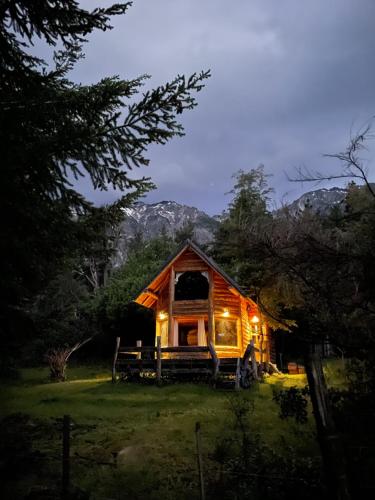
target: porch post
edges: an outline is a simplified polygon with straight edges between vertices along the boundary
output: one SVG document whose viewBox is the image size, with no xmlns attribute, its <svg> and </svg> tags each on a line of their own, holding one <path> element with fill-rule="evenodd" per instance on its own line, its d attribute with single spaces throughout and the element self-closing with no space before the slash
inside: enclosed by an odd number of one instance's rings
<svg viewBox="0 0 375 500">
<path fill-rule="evenodd" d="M 174 333 L 173 316 L 172 318 L 173 311 L 173 307 L 175 287 L 175 271 L 173 266 L 172 265 L 170 273 L 169 290 L 169 299 L 168 322 L 168 345 L 173 347 L 174 343 Z"/>
<path fill-rule="evenodd" d="M 214 303 L 213 299 L 214 295 L 214 280 L 213 273 L 211 269 L 209 269 L 208 274 L 209 280 L 209 284 L 208 307 L 208 343 L 211 342 L 215 343 L 214 342 Z"/>
<path fill-rule="evenodd" d="M 205 330 L 204 318 L 200 318 L 198 319 L 198 323 L 197 342 L 198 346 L 205 346 L 207 345 L 207 341 L 206 337 Z"/>
</svg>

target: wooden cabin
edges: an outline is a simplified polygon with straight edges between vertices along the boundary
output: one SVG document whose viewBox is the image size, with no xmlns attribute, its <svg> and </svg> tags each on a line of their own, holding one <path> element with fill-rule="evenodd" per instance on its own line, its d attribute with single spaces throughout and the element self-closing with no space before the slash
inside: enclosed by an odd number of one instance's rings
<svg viewBox="0 0 375 500">
<path fill-rule="evenodd" d="M 241 358 L 252 339 L 257 352 L 257 362 L 269 362 L 269 335 L 266 323 L 262 320 L 256 303 L 246 296 L 237 284 L 210 258 L 194 243 L 187 240 L 169 260 L 135 300 L 139 304 L 155 311 L 156 325 L 155 338 L 161 336 L 161 347 L 194 346 L 207 346 L 211 340 L 219 358 Z"/>
</svg>

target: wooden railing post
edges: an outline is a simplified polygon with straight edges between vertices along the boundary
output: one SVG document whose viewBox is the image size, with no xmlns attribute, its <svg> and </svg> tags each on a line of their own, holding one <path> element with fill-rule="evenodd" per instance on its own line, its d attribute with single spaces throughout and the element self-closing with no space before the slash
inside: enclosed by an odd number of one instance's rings
<svg viewBox="0 0 375 500">
<path fill-rule="evenodd" d="M 241 373 L 241 378 L 240 382 L 242 387 L 246 388 L 250 387 L 251 381 L 250 373 L 251 371 L 249 366 L 252 354 L 254 351 L 254 341 L 252 340 L 247 346 L 241 361 L 240 371 Z"/>
<path fill-rule="evenodd" d="M 246 372 L 248 369 L 251 356 L 254 349 L 254 342 L 253 340 L 248 344 L 242 359 L 242 364 L 244 372 Z"/>
<path fill-rule="evenodd" d="M 214 339 L 214 332 L 215 328 L 214 319 L 214 277 L 213 273 L 211 269 L 209 269 L 208 273 L 209 283 L 208 306 L 208 341 L 213 343 Z"/>
<path fill-rule="evenodd" d="M 142 347 L 142 340 L 137 340 L 136 342 L 136 346 L 140 348 Z M 137 353 L 137 359 L 142 359 L 142 353 L 141 351 Z"/>
<path fill-rule="evenodd" d="M 250 356 L 251 358 L 252 369 L 253 375 L 255 380 L 258 380 L 258 368 L 256 360 L 255 351 L 254 342 L 253 339 L 250 343 L 252 347 Z"/>
<path fill-rule="evenodd" d="M 115 348 L 113 364 L 112 371 L 112 383 L 116 382 L 116 365 L 118 354 L 119 349 L 120 345 L 120 337 L 117 337 L 116 340 L 116 344 Z"/>
<path fill-rule="evenodd" d="M 208 347 L 214 364 L 213 371 L 213 377 L 215 381 L 217 377 L 219 370 L 219 365 L 220 361 L 218 357 L 214 346 L 212 342 L 213 341 L 210 341 Z"/>
<path fill-rule="evenodd" d="M 157 380 L 157 384 L 160 385 L 161 383 L 161 341 L 161 337 L 159 336 L 157 336 L 157 353 L 156 351 L 157 357 L 157 364 L 156 368 L 157 368 L 156 372 Z"/>
<path fill-rule="evenodd" d="M 238 356 L 237 361 L 235 380 L 235 389 L 237 392 L 240 388 L 241 369 L 241 360 Z"/>
<path fill-rule="evenodd" d="M 70 415 L 64 415 L 63 417 L 62 440 L 63 444 L 62 457 L 62 498 L 67 498 L 69 493 L 70 479 Z"/>
</svg>

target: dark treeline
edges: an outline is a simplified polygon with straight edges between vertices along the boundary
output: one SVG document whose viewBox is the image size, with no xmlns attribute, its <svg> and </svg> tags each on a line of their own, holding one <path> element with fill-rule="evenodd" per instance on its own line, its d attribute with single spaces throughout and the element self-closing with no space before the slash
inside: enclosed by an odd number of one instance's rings
<svg viewBox="0 0 375 500">
<path fill-rule="evenodd" d="M 272 214 L 267 207 L 269 191 L 263 167 L 247 172 L 240 171 L 235 178 L 232 201 L 217 234 L 213 247 L 213 255 L 239 282 L 258 303 L 264 316 L 274 329 L 276 339 L 283 339 L 293 346 L 293 358 L 310 359 L 311 352 L 319 350 L 322 343 L 328 342 L 332 355 L 340 357 L 345 368 L 345 389 L 329 389 L 328 398 L 331 439 L 337 439 L 337 448 L 328 452 L 319 429 L 319 420 L 316 415 L 318 436 L 325 459 L 326 475 L 340 462 L 341 472 L 337 476 L 338 481 L 327 479 L 329 498 L 349 498 L 348 494 L 340 497 L 338 483 L 342 478 L 342 471 L 346 469 L 350 493 L 353 498 L 373 492 L 374 454 L 375 444 L 373 426 L 375 411 L 375 339 L 374 335 L 375 301 L 374 259 L 375 255 L 375 196 L 358 156 L 370 138 L 368 128 L 364 134 L 359 134 L 353 139 L 345 153 L 338 155 L 343 164 L 342 177 L 361 177 L 361 187 L 351 182 L 344 203 L 324 215 L 317 214 L 308 207 L 299 214 L 293 214 L 286 206 Z M 281 406 L 281 415 L 304 419 L 306 403 L 315 388 L 310 386 L 302 391 L 295 388 L 275 397 Z M 343 482 L 340 494 L 347 489 Z"/>
<path fill-rule="evenodd" d="M 0 137 L 1 174 L 0 183 L 0 211 L 2 216 L 0 314 L 2 363 L 1 372 L 7 372 L 20 355 L 20 347 L 38 343 L 33 340 L 38 337 L 42 345 L 31 348 L 29 357 L 37 361 L 35 350 L 42 350 L 49 344 L 79 342 L 96 333 L 90 310 L 92 300 L 107 279 L 109 261 L 117 224 L 123 208 L 154 187 L 149 178 L 135 178 L 129 174 L 132 169 L 149 163 L 146 150 L 150 144 L 164 144 L 174 137 L 184 135 L 183 127 L 175 117 L 197 105 L 193 94 L 201 90 L 210 72 L 177 77 L 172 81 L 136 97 L 147 76 L 128 80 L 117 77 L 107 77 L 92 85 L 81 85 L 69 79 L 70 72 L 83 56 L 82 47 L 91 31 L 111 29 L 110 17 L 124 14 L 130 6 L 131 1 L 89 11 L 83 8 L 75 0 L 33 2 L 19 0 L 2 2 L 0 10 Z M 76 190 L 71 180 L 86 176 L 95 189 L 105 190 L 112 186 L 123 194 L 114 205 L 96 208 Z M 52 52 L 52 64 L 32 55 L 32 46 L 36 38 L 41 39 Z"/>
</svg>

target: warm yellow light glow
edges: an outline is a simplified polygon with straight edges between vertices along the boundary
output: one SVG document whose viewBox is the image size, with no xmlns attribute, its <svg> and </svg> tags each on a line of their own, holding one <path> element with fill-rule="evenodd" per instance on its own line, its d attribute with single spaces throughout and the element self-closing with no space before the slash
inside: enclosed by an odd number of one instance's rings
<svg viewBox="0 0 375 500">
<path fill-rule="evenodd" d="M 159 315 L 159 319 L 162 320 L 166 319 L 166 314 L 164 312 L 160 312 Z"/>
<path fill-rule="evenodd" d="M 251 320 L 252 323 L 259 323 L 259 317 L 255 315 L 254 315 Z"/>
<path fill-rule="evenodd" d="M 226 309 L 224 309 L 224 312 L 222 314 L 223 317 L 229 317 L 229 311 Z"/>
</svg>

